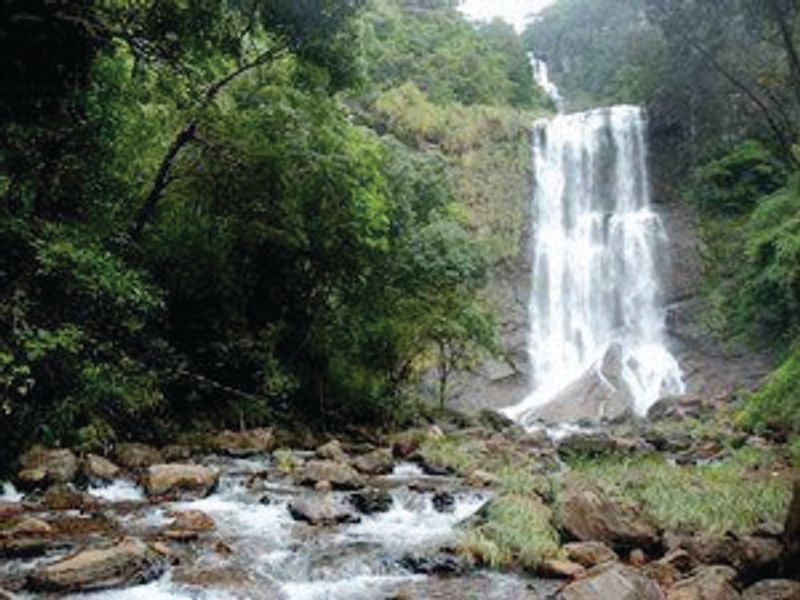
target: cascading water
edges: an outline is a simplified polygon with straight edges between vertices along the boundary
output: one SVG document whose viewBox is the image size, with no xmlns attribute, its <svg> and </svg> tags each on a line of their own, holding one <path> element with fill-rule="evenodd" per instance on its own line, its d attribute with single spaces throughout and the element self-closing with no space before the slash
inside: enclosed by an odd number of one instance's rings
<svg viewBox="0 0 800 600">
<path fill-rule="evenodd" d="M 660 303 L 656 258 L 666 238 L 658 216 L 651 210 L 645 139 L 645 120 L 641 107 L 617 106 L 573 114 L 563 114 L 535 124 L 533 138 L 535 189 L 533 199 L 534 239 L 529 348 L 533 375 L 533 392 L 518 405 L 508 410 L 509 415 L 526 423 L 541 417 L 550 421 L 605 417 L 610 396 L 617 395 L 617 403 L 642 413 L 660 397 L 684 392 L 680 368 L 664 344 L 663 330 L 665 315 Z M 534 61 L 534 70 L 541 85 L 560 106 L 560 97 L 541 62 Z M 586 405 L 583 399 L 569 397 L 581 393 L 599 395 L 603 402 Z M 563 407 L 583 404 L 575 413 Z M 544 409 L 555 402 L 561 405 L 557 410 Z M 616 368 L 616 375 L 609 375 L 609 365 Z"/>
</svg>

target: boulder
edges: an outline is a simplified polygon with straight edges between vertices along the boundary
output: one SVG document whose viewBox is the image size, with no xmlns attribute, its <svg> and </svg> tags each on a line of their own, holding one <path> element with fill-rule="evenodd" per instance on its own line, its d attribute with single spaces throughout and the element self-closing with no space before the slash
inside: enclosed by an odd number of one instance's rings
<svg viewBox="0 0 800 600">
<path fill-rule="evenodd" d="M 123 443 L 118 445 L 115 450 L 115 455 L 117 463 L 123 467 L 130 470 L 140 470 L 164 462 L 163 457 L 159 451 L 152 447 L 144 444 L 134 443 Z"/>
<path fill-rule="evenodd" d="M 469 570 L 469 566 L 466 560 L 447 552 L 443 552 L 430 556 L 419 556 L 407 555 L 400 562 L 401 566 L 415 574 L 419 575 L 436 576 L 452 576 L 462 574 Z"/>
<path fill-rule="evenodd" d="M 53 531 L 52 526 L 40 519 L 33 517 L 21 517 L 11 521 L 10 523 L 4 524 L 0 531 L 0 539 L 6 539 L 25 536 L 45 536 L 50 535 Z"/>
<path fill-rule="evenodd" d="M 207 514 L 199 510 L 188 510 L 180 512 L 174 514 L 174 520 L 168 528 L 172 530 L 182 530 L 198 532 L 204 532 L 213 531 L 216 527 L 215 521 Z"/>
<path fill-rule="evenodd" d="M 789 580 L 765 580 L 755 584 L 744 591 L 741 596 L 742 600 L 800 600 L 800 582 Z"/>
<path fill-rule="evenodd" d="M 732 584 L 738 575 L 733 569 L 723 566 L 700 567 L 693 576 L 674 585 L 667 594 L 667 600 L 740 600 L 740 595 Z"/>
<path fill-rule="evenodd" d="M 3 589 L 0 589 L 0 600 L 13 600 L 14 597 L 11 594 L 11 593 Z"/>
<path fill-rule="evenodd" d="M 172 463 L 166 464 L 153 465 L 148 468 L 144 480 L 144 485 L 147 495 L 151 497 L 177 497 L 185 495 L 195 497 L 205 497 L 211 494 L 216 488 L 219 477 L 218 471 L 201 465 Z"/>
<path fill-rule="evenodd" d="M 450 513 L 454 511 L 456 502 L 455 496 L 450 491 L 441 491 L 434 494 L 432 501 L 433 506 L 436 511 L 442 513 Z"/>
<path fill-rule="evenodd" d="M 361 520 L 350 507 L 335 501 L 329 496 L 318 498 L 307 497 L 294 500 L 287 506 L 291 515 L 295 520 L 302 521 L 315 526 L 328 526 L 346 523 L 356 523 Z"/>
<path fill-rule="evenodd" d="M 19 515 L 26 511 L 22 503 L 16 502 L 0 501 L 0 523 L 8 519 Z"/>
<path fill-rule="evenodd" d="M 56 450 L 50 450 L 39 447 L 35 447 L 26 453 L 19 459 L 23 468 L 17 476 L 17 483 L 20 488 L 26 490 L 39 489 L 55 483 L 67 483 L 73 481 L 78 472 L 78 459 L 72 451 L 64 449 Z"/>
<path fill-rule="evenodd" d="M 28 576 L 27 587 L 34 592 L 57 593 L 87 592 L 143 584 L 160 576 L 166 567 L 162 557 L 141 540 L 134 538 L 127 538 L 110 547 L 88 549 L 48 565 L 36 569 Z"/>
<path fill-rule="evenodd" d="M 660 539 L 657 531 L 644 517 L 631 508 L 608 500 L 598 491 L 590 489 L 582 489 L 571 487 L 566 491 L 558 512 L 558 527 L 579 542 L 599 541 L 607 544 L 614 548 L 650 548 L 658 545 Z"/>
<path fill-rule="evenodd" d="M 373 476 L 390 474 L 394 466 L 394 460 L 391 450 L 387 449 L 377 449 L 367 454 L 360 456 L 353 461 L 353 465 L 356 470 L 364 475 Z"/>
<path fill-rule="evenodd" d="M 578 379 L 558 394 L 549 402 L 531 412 L 528 418 L 551 423 L 572 423 L 582 421 L 617 421 L 633 415 L 634 395 L 623 378 L 622 345 L 612 344 L 602 359 L 592 366 Z"/>
<path fill-rule="evenodd" d="M 109 482 L 120 476 L 120 468 L 108 459 L 95 454 L 88 454 L 83 461 L 82 466 L 82 472 L 86 480 L 93 482 Z"/>
<path fill-rule="evenodd" d="M 787 573 L 800 573 L 800 478 L 794 482 L 793 489 L 793 495 L 784 528 L 783 537 L 785 548 L 784 566 Z"/>
<path fill-rule="evenodd" d="M 469 474 L 466 481 L 469 486 L 477 488 L 483 488 L 492 487 L 498 484 L 500 480 L 498 476 L 493 473 L 478 469 Z"/>
<path fill-rule="evenodd" d="M 272 451 L 276 445 L 276 441 L 275 436 L 272 430 L 268 428 L 259 428 L 238 432 L 227 430 L 220 433 L 215 436 L 212 441 L 213 448 L 231 456 L 242 457 L 268 453 Z"/>
<path fill-rule="evenodd" d="M 295 473 L 295 479 L 298 484 L 308 486 L 315 486 L 321 482 L 328 482 L 333 489 L 344 490 L 355 490 L 364 487 L 364 483 L 360 476 L 353 468 L 346 464 L 342 464 L 331 461 L 313 460 L 307 463 Z"/>
<path fill-rule="evenodd" d="M 619 556 L 610 548 L 605 543 L 589 541 L 587 542 L 577 542 L 565 544 L 563 550 L 569 559 L 587 568 L 591 568 L 605 563 L 617 561 Z"/>
<path fill-rule="evenodd" d="M 616 440 L 608 434 L 603 432 L 580 432 L 569 435 L 559 442 L 558 447 L 558 453 L 563 456 L 570 457 L 592 458 L 615 453 L 621 450 Z"/>
<path fill-rule="evenodd" d="M 48 488 L 42 498 L 41 502 L 44 507 L 50 510 L 77 510 L 86 511 L 95 509 L 99 502 L 91 495 L 76 489 L 70 485 L 64 484 L 57 484 Z"/>
<path fill-rule="evenodd" d="M 647 576 L 657 581 L 665 589 L 672 587 L 678 581 L 683 578 L 683 574 L 691 570 L 693 562 L 687 552 L 679 549 L 670 552 L 659 560 L 651 562 L 644 566 L 643 571 Z"/>
<path fill-rule="evenodd" d="M 334 439 L 321 446 L 316 449 L 315 454 L 317 458 L 339 462 L 345 462 L 349 459 L 341 444 L 338 440 Z"/>
<path fill-rule="evenodd" d="M 610 563 L 596 568 L 588 572 L 584 578 L 569 585 L 557 596 L 558 600 L 663 600 L 664 597 L 658 585 L 635 569 L 618 563 Z"/>
<path fill-rule="evenodd" d="M 545 578 L 568 579 L 577 579 L 581 577 L 586 573 L 586 569 L 578 563 L 567 560 L 560 560 L 550 559 L 542 562 L 538 569 L 538 574 Z"/>
<path fill-rule="evenodd" d="M 367 515 L 377 513 L 388 512 L 392 506 L 393 500 L 391 496 L 386 490 L 376 489 L 370 489 L 355 493 L 348 497 L 348 501 L 360 512 Z"/>
<path fill-rule="evenodd" d="M 773 538 L 756 536 L 715 535 L 704 533 L 700 533 L 682 540 L 681 547 L 685 548 L 696 563 L 726 565 L 732 567 L 750 581 L 760 578 L 763 574 L 770 574 L 777 570 L 783 554 L 784 548 L 780 541 Z"/>
</svg>

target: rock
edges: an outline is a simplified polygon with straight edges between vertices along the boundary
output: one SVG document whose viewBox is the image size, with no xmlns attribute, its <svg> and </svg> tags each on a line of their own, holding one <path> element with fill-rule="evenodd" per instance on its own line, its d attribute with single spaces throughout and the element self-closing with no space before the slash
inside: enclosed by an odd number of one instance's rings
<svg viewBox="0 0 800 600">
<path fill-rule="evenodd" d="M 164 462 L 163 457 L 159 451 L 152 447 L 144 444 L 134 443 L 124 443 L 117 445 L 115 452 L 115 456 L 118 463 L 123 467 L 130 470 L 139 470 Z"/>
<path fill-rule="evenodd" d="M 7 590 L 0 589 L 0 600 L 13 600 L 13 597 L 10 592 L 5 591 Z"/>
<path fill-rule="evenodd" d="M 530 418 L 552 423 L 574 423 L 580 421 L 616 421 L 628 417 L 633 413 L 634 397 L 623 377 L 622 348 L 621 344 L 612 344 L 599 362 L 593 365 L 578 379 L 561 392 L 551 401 L 530 413 Z"/>
<path fill-rule="evenodd" d="M 192 448 L 183 445 L 173 444 L 163 447 L 161 451 L 164 461 L 169 462 L 189 461 L 194 453 Z"/>
<path fill-rule="evenodd" d="M 560 455 L 567 457 L 593 458 L 618 452 L 619 448 L 616 440 L 606 433 L 600 432 L 580 432 L 565 437 L 558 445 L 558 451 Z"/>
<path fill-rule="evenodd" d="M 442 513 L 449 513 L 455 511 L 455 504 L 456 500 L 454 495 L 450 492 L 446 491 L 440 491 L 435 494 L 432 499 L 433 506 L 436 511 Z"/>
<path fill-rule="evenodd" d="M 546 578 L 569 579 L 577 579 L 581 577 L 586 573 L 586 569 L 578 563 L 566 560 L 551 560 L 544 560 L 538 570 L 538 574 Z"/>
<path fill-rule="evenodd" d="M 25 512 L 25 508 L 21 503 L 15 502 L 0 501 L 0 523 L 8 519 L 19 515 Z"/>
<path fill-rule="evenodd" d="M 558 600 L 663 600 L 664 597 L 658 585 L 635 569 L 618 563 L 610 563 L 596 568 L 588 572 L 584 578 L 569 585 L 557 596 Z"/>
<path fill-rule="evenodd" d="M 406 569 L 417 575 L 437 576 L 447 575 L 451 576 L 464 573 L 469 569 L 466 561 L 449 553 L 444 552 L 431 556 L 406 556 L 399 563 Z"/>
<path fill-rule="evenodd" d="M 360 512 L 367 515 L 377 513 L 388 512 L 392 506 L 393 500 L 390 494 L 386 490 L 370 489 L 350 495 L 348 501 Z"/>
<path fill-rule="evenodd" d="M 499 483 L 499 476 L 480 469 L 472 472 L 467 478 L 467 485 L 478 488 L 493 487 Z"/>
<path fill-rule="evenodd" d="M 667 600 L 739 600 L 740 596 L 732 584 L 738 575 L 732 568 L 721 566 L 712 566 L 699 568 L 695 575 L 674 585 L 667 594 Z"/>
<path fill-rule="evenodd" d="M 791 501 L 788 515 L 784 526 L 783 539 L 785 547 L 785 569 L 787 573 L 796 573 L 800 572 L 800 479 L 794 481 L 793 490 L 793 496 Z"/>
<path fill-rule="evenodd" d="M 295 475 L 295 479 L 300 485 L 313 486 L 320 482 L 329 482 L 334 489 L 343 490 L 355 490 L 364 487 L 364 482 L 355 470 L 348 465 L 338 463 L 331 461 L 313 460 L 305 464 Z"/>
<path fill-rule="evenodd" d="M 655 422 L 668 419 L 673 420 L 682 421 L 689 418 L 700 418 L 703 406 L 703 401 L 700 397 L 686 396 L 672 396 L 660 399 L 648 409 L 647 414 L 648 420 Z"/>
<path fill-rule="evenodd" d="M 784 551 L 783 545 L 777 539 L 754 536 L 737 537 L 732 535 L 719 536 L 703 533 L 681 540 L 681 547 L 685 548 L 696 563 L 726 565 L 732 567 L 748 579 L 753 580 L 764 574 L 769 574 L 777 570 Z"/>
<path fill-rule="evenodd" d="M 92 510 L 96 508 L 98 504 L 97 500 L 89 494 L 77 490 L 72 486 L 65 484 L 57 484 L 50 487 L 45 493 L 41 502 L 44 507 L 50 510 Z"/>
<path fill-rule="evenodd" d="M 431 476 L 438 477 L 444 477 L 452 475 L 452 471 L 449 467 L 441 465 L 433 464 L 425 462 L 421 462 L 419 465 L 422 470 L 424 474 Z"/>
<path fill-rule="evenodd" d="M 23 455 L 19 460 L 24 469 L 17 476 L 17 486 L 24 490 L 40 489 L 50 484 L 61 483 L 67 483 L 73 481 L 78 472 L 78 460 L 72 451 L 64 449 L 58 450 L 49 450 L 39 447 L 35 447 Z"/>
<path fill-rule="evenodd" d="M 483 410 L 477 414 L 476 420 L 478 425 L 487 429 L 492 430 L 497 432 L 501 432 L 516 425 L 516 422 L 501 413 L 491 410 Z"/>
<path fill-rule="evenodd" d="M 50 545 L 49 541 L 43 538 L 31 537 L 22 537 L 24 538 L 4 539 L 0 539 L 0 558 L 11 559 L 23 559 L 39 557 L 47 553 Z"/>
<path fill-rule="evenodd" d="M 212 445 L 216 450 L 232 456 L 241 457 L 267 453 L 272 451 L 276 445 L 276 441 L 275 436 L 272 430 L 267 428 L 260 428 L 239 432 L 235 432 L 227 430 L 220 433 L 213 438 Z"/>
<path fill-rule="evenodd" d="M 328 460 L 339 462 L 345 462 L 349 459 L 341 444 L 338 440 L 334 439 L 316 449 L 315 454 L 319 459 Z"/>
<path fill-rule="evenodd" d="M 198 465 L 173 463 L 153 465 L 148 468 L 144 480 L 144 485 L 147 495 L 151 497 L 176 497 L 184 495 L 196 497 L 205 497 L 211 494 L 217 486 L 219 474 L 216 470 Z"/>
<path fill-rule="evenodd" d="M 765 580 L 757 583 L 744 591 L 741 597 L 744 600 L 800 600 L 800 582 L 789 580 Z"/>
<path fill-rule="evenodd" d="M 394 466 L 394 462 L 392 452 L 388 449 L 378 449 L 354 459 L 353 465 L 357 471 L 365 475 L 373 476 L 390 474 Z"/>
<path fill-rule="evenodd" d="M 5 525 L 0 530 L 0 538 L 7 538 L 27 536 L 47 536 L 53 532 L 52 526 L 40 519 L 33 517 L 22 517 L 11 522 L 11 524 Z"/>
<path fill-rule="evenodd" d="M 174 520 L 170 526 L 170 530 L 182 530 L 198 532 L 204 532 L 213 531 L 216 527 L 215 521 L 207 514 L 199 510 L 188 510 L 179 512 L 174 515 Z"/>
<path fill-rule="evenodd" d="M 647 558 L 644 552 L 640 549 L 636 548 L 631 551 L 628 558 L 628 563 L 632 566 L 639 568 L 643 567 L 647 562 Z"/>
<path fill-rule="evenodd" d="M 82 472 L 86 480 L 94 483 L 101 482 L 109 482 L 120 476 L 120 468 L 108 459 L 95 454 L 88 454 L 82 462 Z"/>
<path fill-rule="evenodd" d="M 303 498 L 294 500 L 289 504 L 288 509 L 291 515 L 295 520 L 302 521 L 315 526 L 328 526 L 346 523 L 356 523 L 361 520 L 350 507 L 334 501 L 329 495 L 323 498 Z"/>
<path fill-rule="evenodd" d="M 408 439 L 398 440 L 393 443 L 392 448 L 392 453 L 395 458 L 400 459 L 406 459 L 415 453 L 419 448 L 419 442 L 410 438 Z"/>
<path fill-rule="evenodd" d="M 609 562 L 613 562 L 618 560 L 618 555 L 604 543 L 590 541 L 588 542 L 577 542 L 565 544 L 562 548 L 569 559 L 587 568 L 591 568 Z"/>
<path fill-rule="evenodd" d="M 659 543 L 658 533 L 650 523 L 633 509 L 608 500 L 597 491 L 588 489 L 577 489 L 573 487 L 567 489 L 558 514 L 558 521 L 560 528 L 578 541 L 601 541 L 615 548 L 651 548 Z"/>
<path fill-rule="evenodd" d="M 156 578 L 162 574 L 165 568 L 165 560 L 137 538 L 127 538 L 110 547 L 85 550 L 51 564 L 35 569 L 28 579 L 27 586 L 30 590 L 37 592 L 63 593 L 86 592 L 143 584 Z"/>
</svg>

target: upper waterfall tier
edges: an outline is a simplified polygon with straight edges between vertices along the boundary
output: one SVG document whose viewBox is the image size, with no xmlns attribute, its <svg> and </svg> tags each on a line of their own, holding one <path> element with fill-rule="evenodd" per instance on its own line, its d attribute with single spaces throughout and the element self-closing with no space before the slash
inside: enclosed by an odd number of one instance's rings
<svg viewBox="0 0 800 600">
<path fill-rule="evenodd" d="M 584 418 L 612 418 L 631 410 L 641 413 L 660 397 L 683 392 L 680 368 L 664 344 L 663 333 L 665 315 L 660 301 L 656 259 L 663 251 L 667 239 L 658 217 L 651 209 L 648 177 L 643 110 L 634 106 L 617 106 L 574 114 L 563 115 L 535 124 L 532 143 L 535 181 L 532 212 L 534 221 L 533 287 L 530 302 L 530 353 L 534 388 L 530 396 L 508 413 L 523 420 L 575 421 Z"/>
</svg>

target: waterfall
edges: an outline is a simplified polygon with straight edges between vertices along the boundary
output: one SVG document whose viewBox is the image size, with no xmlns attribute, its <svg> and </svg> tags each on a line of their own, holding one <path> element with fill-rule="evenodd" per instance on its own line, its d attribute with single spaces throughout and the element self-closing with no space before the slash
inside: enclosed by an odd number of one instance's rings
<svg viewBox="0 0 800 600">
<path fill-rule="evenodd" d="M 665 317 L 659 292 L 657 258 L 665 251 L 666 235 L 658 216 L 651 208 L 645 137 L 645 119 L 641 107 L 616 106 L 572 114 L 563 114 L 535 124 L 532 138 L 535 187 L 533 197 L 533 282 L 530 303 L 529 351 L 533 384 L 530 395 L 507 413 L 525 423 L 535 420 L 568 421 L 613 417 L 633 411 L 641 414 L 660 397 L 684 392 L 680 367 L 666 347 L 663 334 Z M 534 71 L 543 87 L 560 106 L 560 98 L 540 61 L 534 61 Z"/>
</svg>

